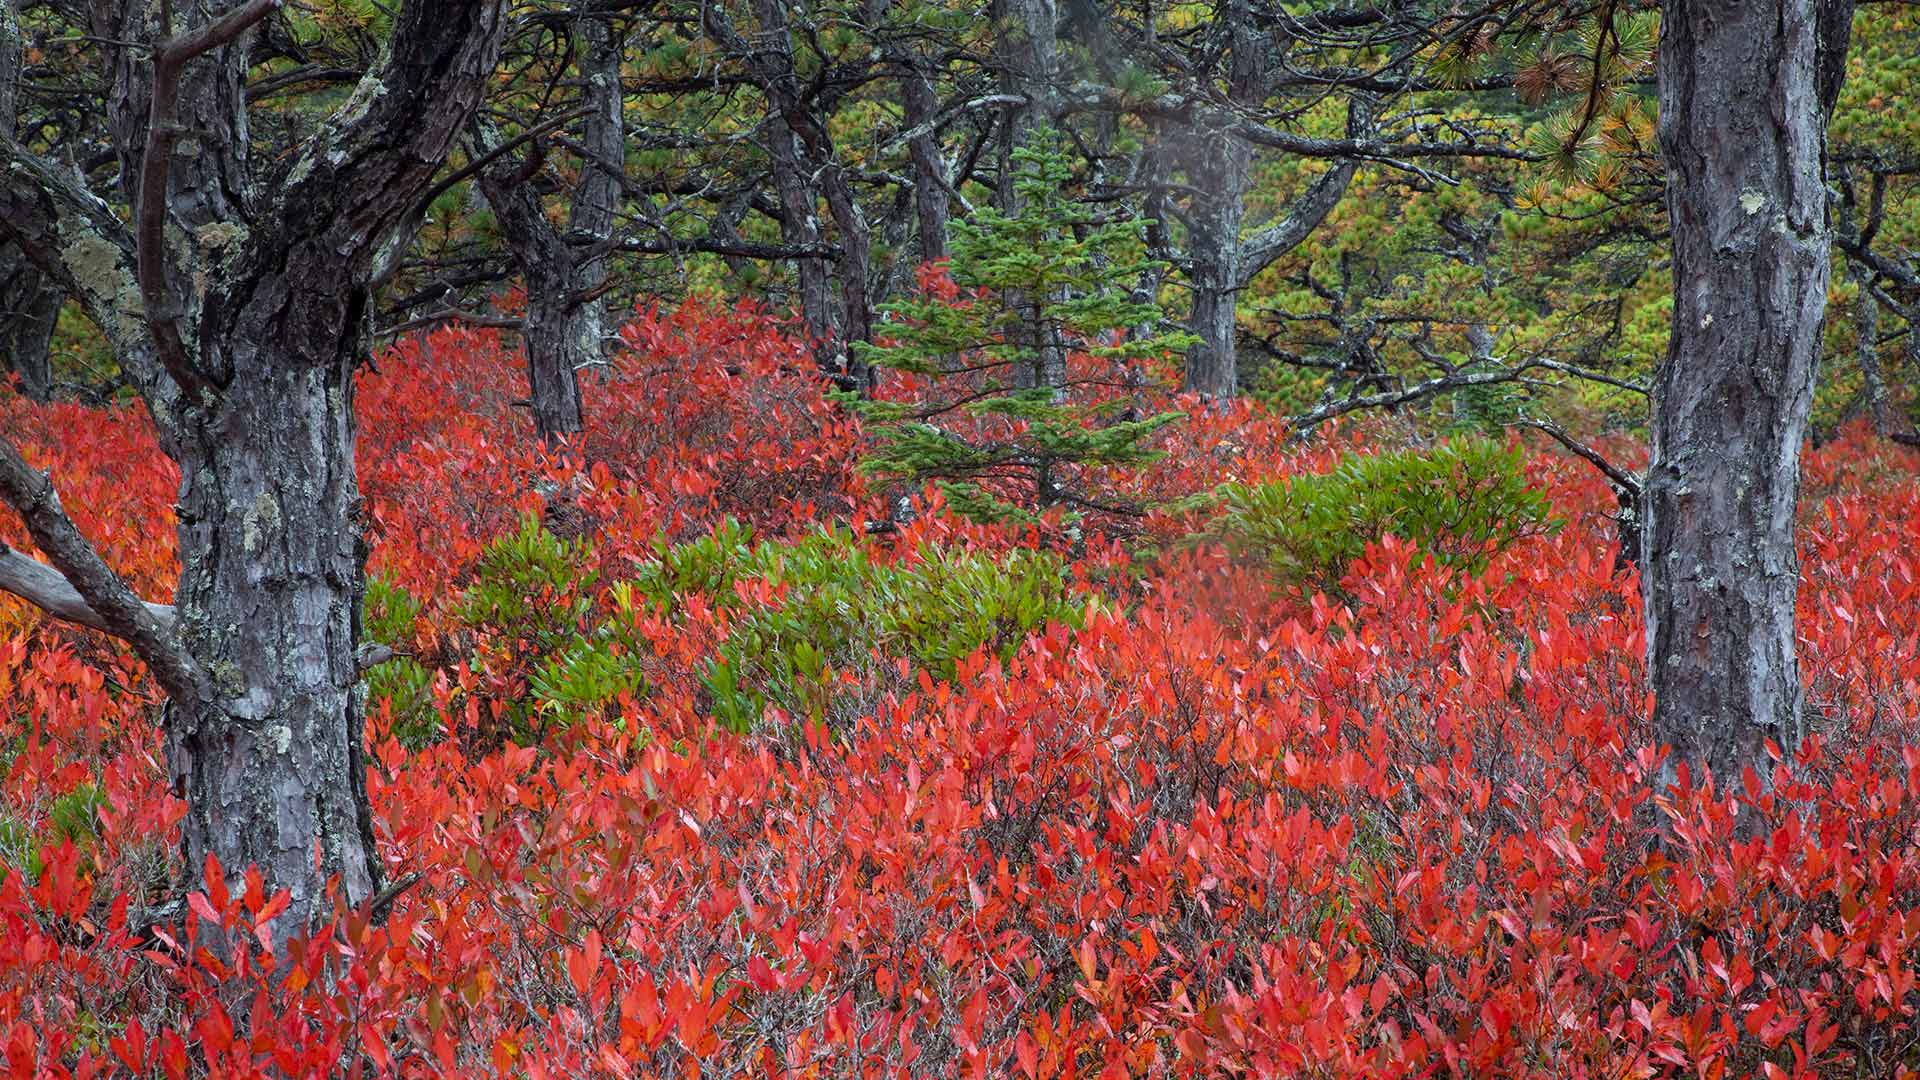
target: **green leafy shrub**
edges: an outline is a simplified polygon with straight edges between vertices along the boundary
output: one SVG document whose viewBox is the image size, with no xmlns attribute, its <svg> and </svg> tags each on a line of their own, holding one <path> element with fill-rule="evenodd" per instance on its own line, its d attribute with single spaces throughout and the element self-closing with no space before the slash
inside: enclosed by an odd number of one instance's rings
<svg viewBox="0 0 1920 1080">
<path fill-rule="evenodd" d="M 1524 537 L 1558 528 L 1546 496 L 1526 483 L 1521 454 L 1481 437 L 1462 437 L 1433 449 L 1349 456 L 1331 471 L 1257 485 L 1228 484 L 1219 491 L 1225 510 L 1208 535 L 1223 541 L 1231 555 L 1264 565 L 1281 585 L 1339 595 L 1341 578 L 1367 546 L 1389 533 L 1414 545 L 1419 558 L 1431 557 L 1439 565 L 1468 575 L 1483 572 L 1492 555 Z"/>
<path fill-rule="evenodd" d="M 823 530 L 790 542 L 756 542 L 748 528 L 729 521 L 707 537 L 669 548 L 632 583 L 634 594 L 669 615 L 688 596 L 697 594 L 735 616 L 704 677 L 715 715 L 737 731 L 753 727 L 770 705 L 794 717 L 841 720 L 840 709 L 854 705 L 839 693 L 839 673 L 856 672 L 877 654 L 882 660 L 907 662 L 937 678 L 952 679 L 957 661 L 983 647 L 1008 657 L 1029 633 L 1054 621 L 1078 628 L 1092 598 L 1076 588 L 1066 563 L 1049 553 L 1024 548 L 994 555 L 932 546 L 898 559 L 881 558 L 845 529 Z M 779 596 L 763 607 L 742 599 L 743 585 L 755 585 Z"/>
<path fill-rule="evenodd" d="M 445 731 L 433 701 L 433 673 L 411 656 L 403 654 L 414 644 L 421 604 L 401 586 L 378 574 L 369 577 L 363 604 L 362 622 L 366 640 L 390 646 L 403 652 L 367 672 L 366 685 L 369 702 L 386 702 L 392 717 L 392 735 L 413 750 L 437 740 Z"/>
<path fill-rule="evenodd" d="M 481 675 L 491 709 L 489 736 L 530 742 L 550 728 L 570 726 L 584 715 L 611 706 L 621 695 L 645 689 L 638 662 L 647 650 L 632 629 L 631 610 L 616 610 L 609 618 L 595 601 L 598 577 L 590 544 L 559 539 L 529 515 L 517 533 L 499 538 L 484 552 L 454 614 L 463 631 L 474 643 L 472 666 Z"/>
</svg>

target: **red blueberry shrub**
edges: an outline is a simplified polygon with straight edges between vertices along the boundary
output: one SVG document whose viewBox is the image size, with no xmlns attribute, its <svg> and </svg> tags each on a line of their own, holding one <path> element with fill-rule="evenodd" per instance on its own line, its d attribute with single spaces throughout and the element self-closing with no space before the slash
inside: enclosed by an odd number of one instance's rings
<svg viewBox="0 0 1920 1080">
<path fill-rule="evenodd" d="M 1912 456 L 1856 433 L 1811 454 L 1804 525 L 1803 660 L 1820 733 L 1770 776 L 1718 777 L 1685 793 L 1651 791 L 1638 587 L 1615 572 L 1605 482 L 1559 455 L 1529 452 L 1524 471 L 1563 528 L 1523 530 L 1463 575 L 1388 531 L 1343 569 L 1333 602 L 1193 536 L 1205 516 L 1167 499 L 1336 469 L 1344 454 L 1382 449 L 1358 427 L 1303 447 L 1257 407 L 1199 408 L 1160 436 L 1166 457 L 1125 479 L 1164 507 L 1128 544 L 956 520 L 932 497 L 912 522 L 870 538 L 858 426 L 823 398 L 798 335 L 760 311 L 700 304 L 639 314 L 611 373 L 587 378 L 588 429 L 564 457 L 531 451 L 513 350 L 492 332 L 442 331 L 387 351 L 359 389 L 377 627 L 418 672 L 371 678 L 368 787 L 393 893 L 278 956 L 260 945 L 280 903 L 246 867 L 211 868 L 186 920 L 147 929 L 141 913 L 170 897 L 180 805 L 167 792 L 156 690 L 114 644 L 0 601 L 0 1072 L 21 1076 L 485 1075 L 570 1076 L 1897 1076 L 1919 1068 L 1920 708 L 1920 497 Z M 139 414 L 9 404 L 0 421 L 58 481 L 69 509 L 119 568 L 151 596 L 170 588 L 173 484 Z M 862 645 L 760 674 L 755 723 L 726 723 L 711 666 L 746 629 L 792 623 L 852 587 L 896 589 L 901 610 L 861 614 Z M 935 662 L 903 644 L 960 609 L 944 585 L 993 559 L 1056 575 L 1034 618 Z M 807 570 L 674 578 L 661 561 L 734 520 L 783 561 L 829 534 L 849 554 Z M 765 691 L 804 675 L 814 710 Z M 192 928 L 212 923 L 241 947 L 216 955 Z M 520 582 L 520 608 L 483 602 L 502 581 Z M 500 552 L 527 535 L 512 578 Z"/>
</svg>

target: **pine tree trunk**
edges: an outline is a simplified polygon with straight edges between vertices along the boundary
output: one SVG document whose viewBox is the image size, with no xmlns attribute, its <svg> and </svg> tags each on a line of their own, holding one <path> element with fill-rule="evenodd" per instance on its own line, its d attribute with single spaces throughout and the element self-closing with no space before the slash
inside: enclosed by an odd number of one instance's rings
<svg viewBox="0 0 1920 1080">
<path fill-rule="evenodd" d="M 48 281 L 20 247 L 0 241 L 0 372 L 11 372 L 18 377 L 21 391 L 32 400 L 45 401 L 50 396 L 52 383 L 49 348 L 55 320 L 65 295 Z M 0 0 L 0 135 L 12 138 L 17 134 L 17 98 L 26 42 L 19 22 L 17 0 Z"/>
<path fill-rule="evenodd" d="M 524 281 L 528 298 L 521 334 L 527 355 L 530 409 L 538 438 L 558 445 L 584 428 L 579 372 L 605 361 L 605 307 L 598 294 L 607 280 L 606 252 L 583 242 L 605 243 L 611 236 L 621 192 L 625 156 L 623 102 L 619 79 L 620 48 L 604 18 L 582 17 L 573 23 L 573 32 L 581 47 L 582 105 L 587 111 L 579 143 L 587 155 L 571 194 L 568 227 L 564 234 L 549 221 L 542 200 L 528 181 L 529 165 L 512 157 L 481 175 L 481 188 Z M 482 133 L 483 144 L 498 137 L 489 129 Z"/>
<path fill-rule="evenodd" d="M 1236 306 L 1243 275 L 1243 244 L 1241 235 L 1251 159 L 1250 149 L 1242 142 L 1221 134 L 1199 151 L 1200 157 L 1189 167 L 1195 191 L 1188 215 L 1191 301 L 1187 329 L 1199 339 L 1188 352 L 1183 388 L 1216 399 L 1231 398 L 1237 391 Z"/>
<path fill-rule="evenodd" d="M 1187 329 L 1200 340 L 1189 350 L 1183 388 L 1214 399 L 1228 399 L 1237 392 L 1236 311 L 1238 292 L 1244 283 L 1246 252 L 1242 236 L 1246 196 L 1251 184 L 1252 148 L 1223 131 L 1187 133 L 1193 156 L 1187 167 L 1194 192 L 1189 211 L 1191 305 Z M 1237 105 L 1258 107 L 1266 83 L 1265 42 L 1255 29 L 1248 0 L 1226 0 L 1216 5 L 1217 31 L 1226 42 L 1225 95 Z"/>
<path fill-rule="evenodd" d="M 338 874 L 342 900 L 357 904 L 369 898 L 380 883 L 364 786 L 362 702 L 355 654 L 365 551 L 359 528 L 351 383 L 355 313 L 337 297 L 317 297 L 284 281 L 264 284 L 236 329 L 260 344 L 234 359 L 235 380 L 179 450 L 183 481 L 179 507 L 182 572 L 176 596 L 182 643 L 212 678 L 210 700 L 171 702 L 167 720 L 169 772 L 189 811 L 182 827 L 189 866 L 196 873 L 209 853 L 230 869 L 257 863 L 274 886 L 292 890 L 292 912 L 316 913 L 328 877 Z M 313 341 L 271 315 L 279 303 L 337 311 L 308 324 L 337 328 Z"/>
<path fill-rule="evenodd" d="M 528 360 L 529 404 L 538 438 L 554 444 L 581 430 L 582 416 L 577 370 L 600 354 L 588 351 L 592 332 L 581 325 L 588 319 L 573 298 L 575 287 L 575 253 L 547 219 L 540 199 L 522 175 L 520 162 L 510 161 L 481 175 L 481 188 L 523 279 L 527 297 L 521 333 Z"/>
<path fill-rule="evenodd" d="M 1830 241 L 1821 164 L 1826 123 L 1838 85 L 1819 32 L 1833 21 L 1818 0 L 1665 0 L 1659 54 L 1660 136 L 1667 167 L 1673 250 L 1674 311 L 1669 351 L 1655 378 L 1650 467 L 1645 488 L 1645 589 L 1655 738 L 1673 747 L 1662 783 L 1674 781 L 1679 765 L 1711 770 L 1722 790 L 1737 786 L 1748 765 L 1767 777 L 1766 739 L 1790 749 L 1802 736 L 1802 691 L 1795 651 L 1796 558 L 1794 532 L 1799 456 L 1806 429 L 1829 275 Z"/>
<path fill-rule="evenodd" d="M 51 397 L 53 381 L 50 360 L 51 337 L 65 294 L 49 283 L 36 266 L 26 260 L 23 252 L 10 245 L 0 245 L 0 372 L 10 372 L 19 379 L 19 390 L 32 400 L 45 401 Z"/>
<path fill-rule="evenodd" d="M 782 241 L 796 247 L 817 247 L 822 239 L 816 197 L 797 139 L 783 118 L 775 113 L 768 116 L 767 134 L 771 171 L 781 211 Z M 829 364 L 839 352 L 839 336 L 826 263 L 818 258 L 794 259 L 800 312 L 809 332 L 821 346 L 819 356 Z"/>
<path fill-rule="evenodd" d="M 935 134 L 927 133 L 909 139 L 908 148 L 914 171 L 915 186 L 914 195 L 921 259 L 925 262 L 937 262 L 947 256 L 947 232 L 951 201 L 948 188 L 951 182 L 947 163 Z M 939 105 L 930 76 L 920 58 L 907 55 L 900 61 L 911 68 L 900 77 L 904 125 L 910 129 L 934 119 Z"/>
<path fill-rule="evenodd" d="M 1873 276 L 1871 270 L 1849 263 L 1850 273 L 1858 287 L 1854 311 L 1854 330 L 1856 341 L 1856 355 L 1862 379 L 1862 400 L 1875 433 L 1883 436 L 1888 432 L 1887 395 L 1878 346 L 1879 322 L 1879 302 L 1871 291 Z"/>
<path fill-rule="evenodd" d="M 178 530 L 181 572 L 172 609 L 141 603 L 60 509 L 52 486 L 9 451 L 5 499 L 21 512 L 59 582 L 88 608 L 77 619 L 127 639 L 167 693 L 168 774 L 188 805 L 183 830 L 191 889 L 209 855 L 234 872 L 258 864 L 269 891 L 290 890 L 293 904 L 271 930 L 276 947 L 331 916 L 324 886 L 337 877 L 341 902 L 365 903 L 380 883 L 364 775 L 358 615 L 365 559 L 354 458 L 353 370 L 367 357 L 368 289 L 380 261 L 409 245 L 415 212 L 458 132 L 466 128 L 495 66 L 506 18 L 500 3 L 445 5 L 406 0 L 396 10 L 383 66 L 309 136 L 255 176 L 243 83 L 250 50 L 244 35 L 273 9 L 265 3 L 193 0 L 172 7 L 129 0 L 94 5 L 92 29 L 110 53 L 113 82 L 103 106 L 121 161 L 121 192 L 134 209 L 132 229 L 72 171 L 0 138 L 0 229 L 89 312 L 148 405 L 160 445 L 181 467 Z M 192 139 L 148 135 L 149 95 Z"/>
<path fill-rule="evenodd" d="M 584 420 L 578 371 L 599 360 L 599 320 L 582 305 L 571 302 L 575 281 L 572 258 L 565 258 L 527 276 L 528 302 L 523 338 L 527 352 L 531 411 L 538 438 L 554 446 L 582 430 Z"/>
</svg>

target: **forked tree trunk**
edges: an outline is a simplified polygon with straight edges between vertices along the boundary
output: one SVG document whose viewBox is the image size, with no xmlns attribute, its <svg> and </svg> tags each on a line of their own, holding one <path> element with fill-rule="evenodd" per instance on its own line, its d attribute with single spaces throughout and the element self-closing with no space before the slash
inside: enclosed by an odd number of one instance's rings
<svg viewBox="0 0 1920 1080">
<path fill-rule="evenodd" d="M 623 96 L 620 84 L 621 46 L 604 17 L 583 16 L 573 23 L 585 114 L 579 142 L 585 156 L 572 191 L 565 234 L 549 220 L 542 199 L 528 182 L 528 164 L 513 156 L 481 175 L 480 186 L 522 277 L 527 295 L 522 337 L 527 356 L 531 413 L 538 438 L 557 445 L 583 429 L 583 408 L 578 373 L 605 361 L 606 317 L 601 292 L 607 277 L 605 248 L 613 230 L 624 177 Z M 498 136 L 486 130 L 481 142 L 492 143 Z"/>
<path fill-rule="evenodd" d="M 1665 0 L 1659 50 L 1660 138 L 1666 162 L 1673 251 L 1674 310 L 1669 351 L 1655 377 L 1651 460 L 1645 487 L 1645 589 L 1655 738 L 1673 748 L 1662 783 L 1674 781 L 1680 764 L 1711 770 L 1723 791 L 1737 785 L 1747 765 L 1768 777 L 1767 739 L 1791 749 L 1802 736 L 1802 694 L 1794 631 L 1797 572 L 1794 532 L 1798 480 L 1832 257 L 1822 167 L 1825 132 L 1845 55 L 1848 0 Z"/>
<path fill-rule="evenodd" d="M 172 609 L 139 601 L 62 511 L 52 485 L 8 445 L 0 448 L 0 493 L 18 511 L 52 567 L 10 558 L 12 589 L 57 615 L 113 632 L 131 643 L 168 694 L 168 769 L 189 810 L 183 828 L 191 889 L 209 854 L 232 871 L 257 864 L 270 891 L 289 890 L 293 905 L 271 930 L 277 946 L 328 917 L 325 882 L 337 876 L 340 900 L 358 906 L 371 898 L 380 878 L 363 778 L 358 619 L 364 564 L 354 457 L 353 371 L 366 355 L 370 283 L 378 261 L 409 243 L 409 224 L 455 136 L 468 123 L 494 67 L 505 19 L 501 4 L 399 4 L 385 62 L 261 184 L 251 168 L 243 81 L 249 51 L 243 34 L 275 6 L 263 0 L 190 0 L 172 9 L 130 0 L 95 5 L 93 30 L 114 52 L 114 80 L 106 110 L 121 159 L 123 191 L 135 210 L 132 230 L 72 172 L 0 137 L 0 231 L 84 306 L 147 401 L 161 445 L 182 469 L 178 532 L 182 569 Z M 192 133 L 191 141 L 147 130 L 149 114 Z"/>
</svg>

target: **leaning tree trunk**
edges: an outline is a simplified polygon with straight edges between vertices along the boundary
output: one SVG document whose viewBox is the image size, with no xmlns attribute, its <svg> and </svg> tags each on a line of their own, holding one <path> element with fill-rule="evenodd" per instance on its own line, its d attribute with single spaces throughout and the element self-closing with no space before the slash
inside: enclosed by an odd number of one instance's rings
<svg viewBox="0 0 1920 1080">
<path fill-rule="evenodd" d="M 793 247 L 817 248 L 821 239 L 817 192 L 811 180 L 796 136 L 777 110 L 771 109 L 765 125 L 771 172 L 780 208 L 782 240 Z M 842 350 L 826 264 L 818 258 L 794 259 L 800 313 L 815 342 L 823 365 L 830 367 L 838 365 Z"/>
<path fill-rule="evenodd" d="M 1822 163 L 1825 130 L 1844 61 L 1846 19 L 1832 12 L 1848 0 L 1665 0 L 1658 65 L 1661 143 L 1668 170 L 1668 203 L 1672 229 L 1674 309 L 1669 351 L 1655 376 L 1651 459 L 1645 487 L 1645 590 L 1655 738 L 1672 746 L 1662 784 L 1676 780 L 1678 766 L 1710 770 L 1725 791 L 1749 765 L 1768 777 L 1767 739 L 1791 749 L 1802 736 L 1802 691 L 1795 650 L 1796 558 L 1794 536 L 1799 457 L 1806 430 L 1831 260 Z M 1822 41 L 1822 25 L 1840 28 L 1837 40 Z"/>
<path fill-rule="evenodd" d="M 1862 381 L 1861 398 L 1873 430 L 1878 435 L 1884 436 L 1889 431 L 1886 387 L 1881 365 L 1878 343 L 1878 324 L 1879 302 L 1872 290 L 1874 276 L 1871 270 L 1849 261 L 1849 271 L 1858 288 L 1854 311 L 1855 350 Z"/>
</svg>

